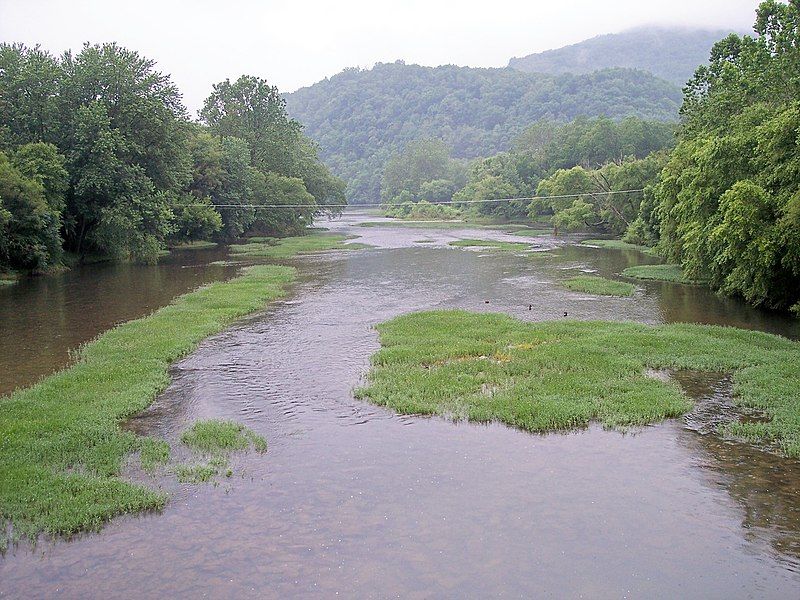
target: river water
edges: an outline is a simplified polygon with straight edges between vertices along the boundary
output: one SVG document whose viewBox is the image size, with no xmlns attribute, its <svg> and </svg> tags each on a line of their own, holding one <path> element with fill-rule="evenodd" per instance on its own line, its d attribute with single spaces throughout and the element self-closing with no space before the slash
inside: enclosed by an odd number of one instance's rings
<svg viewBox="0 0 800 600">
<path fill-rule="evenodd" d="M 596 426 L 566 434 L 533 435 L 498 425 L 453 424 L 440 419 L 399 416 L 351 397 L 379 344 L 372 325 L 409 311 L 448 307 L 507 312 L 527 321 L 560 318 L 634 320 L 651 323 L 689 321 L 750 327 L 798 337 L 798 322 L 717 297 L 703 288 L 655 282 L 642 284 L 632 298 L 596 297 L 564 290 L 557 280 L 585 270 L 608 276 L 648 259 L 637 253 L 576 247 L 546 236 L 527 237 L 542 253 L 521 254 L 448 248 L 447 241 L 464 237 L 516 239 L 502 232 L 358 226 L 358 214 L 330 223 L 332 229 L 360 236 L 375 248 L 318 254 L 296 260 L 301 276 L 287 300 L 204 342 L 196 352 L 172 367 L 173 383 L 148 411 L 128 424 L 137 431 L 174 440 L 195 419 L 217 417 L 240 420 L 268 439 L 268 453 L 236 456 L 234 477 L 217 485 L 179 485 L 169 478 L 158 481 L 172 496 L 164 512 L 117 519 L 100 531 L 68 541 L 41 541 L 34 549 L 20 544 L 0 559 L 0 595 L 11 597 L 334 597 L 542 597 L 787 598 L 800 596 L 800 464 L 709 434 L 708 415 L 727 405 L 730 383 L 724 374 L 675 374 L 698 404 L 692 415 L 622 434 Z M 227 272 L 206 273 L 189 286 Z"/>
</svg>

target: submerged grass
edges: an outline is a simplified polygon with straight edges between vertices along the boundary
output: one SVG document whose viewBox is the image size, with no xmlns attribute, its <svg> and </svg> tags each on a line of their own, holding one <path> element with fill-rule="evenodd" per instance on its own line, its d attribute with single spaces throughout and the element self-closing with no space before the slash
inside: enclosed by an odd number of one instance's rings
<svg viewBox="0 0 800 600">
<path fill-rule="evenodd" d="M 507 251 L 519 251 L 529 249 L 531 245 L 521 242 L 511 242 L 491 240 L 471 239 L 463 239 L 449 242 L 449 245 L 455 247 L 476 247 L 489 248 Z"/>
<path fill-rule="evenodd" d="M 225 477 L 230 477 L 233 471 L 228 467 L 230 454 L 235 451 L 244 451 L 251 447 L 260 453 L 267 452 L 267 442 L 264 438 L 243 425 L 232 421 L 218 420 L 197 421 L 190 429 L 183 432 L 180 439 L 186 446 L 209 457 L 205 464 L 185 465 L 180 465 L 175 469 L 178 480 L 184 483 L 204 483 L 209 481 L 219 474 L 224 469 Z"/>
<path fill-rule="evenodd" d="M 352 250 L 368 247 L 367 245 L 355 243 L 344 243 L 352 238 L 346 235 L 317 232 L 307 235 L 283 238 L 267 238 L 263 237 L 251 238 L 244 244 L 232 246 L 230 249 L 232 254 L 240 256 L 277 259 L 286 259 L 300 253 L 337 249 Z"/>
<path fill-rule="evenodd" d="M 635 290 L 635 286 L 629 283 L 610 280 L 599 276 L 581 275 L 566 280 L 562 283 L 571 290 L 600 295 L 627 297 L 631 296 Z"/>
<path fill-rule="evenodd" d="M 689 284 L 699 284 L 703 282 L 688 279 L 684 274 L 681 266 L 676 264 L 657 264 L 655 265 L 642 265 L 626 268 L 622 273 L 622 275 L 634 278 L 646 280 L 655 280 Z"/>
<path fill-rule="evenodd" d="M 529 431 L 561 430 L 585 426 L 593 420 L 610 427 L 641 425 L 680 415 L 692 406 L 676 384 L 648 377 L 645 369 L 689 369 L 733 373 L 735 399 L 740 405 L 759 409 L 767 416 L 767 422 L 736 422 L 725 429 L 730 434 L 777 447 L 785 456 L 800 457 L 800 343 L 767 333 L 716 326 L 680 324 L 654 326 L 632 323 L 566 321 L 526 323 L 501 314 L 477 314 L 464 311 L 433 311 L 402 316 L 378 326 L 382 348 L 374 356 L 366 387 L 357 390 L 357 396 L 406 414 L 427 414 L 481 422 L 498 421 Z"/>
<path fill-rule="evenodd" d="M 202 339 L 223 329 L 239 317 L 255 311 L 282 295 L 294 276 L 294 269 L 284 266 L 264 265 L 251 267 L 232 280 L 212 284 L 185 295 L 147 317 L 128 322 L 110 330 L 80 350 L 76 365 L 0 400 L 0 521 L 6 530 L 10 521 L 14 536 L 33 537 L 40 532 L 69 535 L 81 530 L 96 529 L 115 515 L 163 507 L 165 494 L 118 478 L 125 456 L 139 449 L 144 468 L 153 467 L 163 459 L 165 447 L 122 429 L 119 422 L 145 409 L 169 383 L 168 366 L 193 350 Z"/>
<path fill-rule="evenodd" d="M 267 448 L 266 440 L 245 426 L 232 421 L 216 420 L 197 421 L 190 429 L 183 432 L 181 436 L 181 441 L 191 448 L 201 452 L 216 454 L 248 449 L 251 445 L 257 452 L 265 452 Z"/>
</svg>

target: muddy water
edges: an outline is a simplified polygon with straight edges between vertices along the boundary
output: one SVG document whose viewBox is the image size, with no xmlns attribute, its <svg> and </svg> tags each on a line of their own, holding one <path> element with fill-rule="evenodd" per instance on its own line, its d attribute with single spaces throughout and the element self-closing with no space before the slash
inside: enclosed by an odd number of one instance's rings
<svg viewBox="0 0 800 600">
<path fill-rule="evenodd" d="M 549 238 L 531 238 L 546 254 L 530 256 L 446 248 L 446 241 L 460 237 L 505 237 L 499 233 L 358 228 L 347 219 L 332 226 L 362 235 L 378 248 L 310 257 L 299 261 L 302 277 L 290 300 L 205 342 L 193 355 L 173 367 L 174 382 L 149 411 L 130 424 L 137 430 L 174 440 L 181 429 L 197 418 L 222 417 L 240 420 L 268 438 L 270 448 L 264 456 L 239 456 L 234 477 L 216 486 L 180 486 L 164 481 L 173 498 L 163 513 L 115 520 L 100 533 L 85 535 L 69 542 L 41 543 L 33 551 L 20 545 L 0 561 L 0 595 L 37 597 L 331 597 L 488 597 L 797 597 L 800 586 L 800 465 L 720 439 L 703 427 L 709 407 L 725 404 L 726 376 L 675 376 L 699 402 L 688 417 L 623 434 L 594 426 L 569 434 L 532 435 L 501 426 L 455 425 L 441 420 L 399 416 L 351 398 L 378 344 L 372 325 L 407 311 L 447 307 L 502 311 L 530 320 L 570 317 L 636 320 L 655 323 L 673 319 L 728 323 L 797 335 L 795 323 L 718 299 L 700 289 L 657 284 L 642 286 L 632 298 L 597 298 L 563 290 L 556 281 L 579 271 L 616 272 L 642 258 L 612 251 L 560 248 Z"/>
<path fill-rule="evenodd" d="M 175 251 L 155 266 L 124 264 L 99 264 L 82 266 L 56 276 L 26 278 L 11 286 L 0 286 L 0 360 L 0 396 L 32 383 L 69 363 L 70 352 L 116 324 L 145 315 L 166 304 L 175 297 L 202 284 L 232 276 L 236 268 L 208 264 L 227 256 L 225 249 Z"/>
</svg>

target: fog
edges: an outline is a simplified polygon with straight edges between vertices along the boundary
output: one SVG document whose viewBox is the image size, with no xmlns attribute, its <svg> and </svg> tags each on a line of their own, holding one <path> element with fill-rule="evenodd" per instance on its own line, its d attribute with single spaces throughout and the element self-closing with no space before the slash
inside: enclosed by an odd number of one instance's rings
<svg viewBox="0 0 800 600">
<path fill-rule="evenodd" d="M 475 66 L 505 66 L 509 58 L 570 44 L 592 36 L 649 24 L 748 30 L 758 3 L 751 0 L 628 0 L 609 2 L 590 0 L 564 0 L 557 2 L 497 0 L 493 2 L 414 0 L 400 3 L 357 0 L 335 2 L 311 1 L 248 1 L 244 0 L 176 2 L 142 0 L 137 2 L 29 0 L 0 0 L 0 41 L 38 44 L 53 52 L 80 48 L 84 42 L 116 41 L 157 61 L 159 69 L 172 75 L 193 114 L 200 106 L 215 82 L 244 73 L 262 76 L 285 92 L 307 85 L 352 66 L 370 67 L 376 62 L 400 60 L 427 65 L 452 64 Z"/>
</svg>

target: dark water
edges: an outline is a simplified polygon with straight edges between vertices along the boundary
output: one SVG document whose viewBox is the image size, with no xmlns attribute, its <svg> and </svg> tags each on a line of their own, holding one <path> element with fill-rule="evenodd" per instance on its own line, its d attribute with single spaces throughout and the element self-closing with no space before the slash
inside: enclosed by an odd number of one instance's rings
<svg viewBox="0 0 800 600">
<path fill-rule="evenodd" d="M 119 323 L 143 316 L 164 305 L 178 295 L 211 281 L 227 278 L 235 273 L 235 268 L 208 264 L 225 257 L 228 251 L 212 249 L 175 251 L 156 266 L 125 264 L 103 264 L 87 265 L 55 276 L 26 278 L 13 285 L 0 287 L 0 396 L 32 383 L 69 363 L 69 352 Z"/>
<path fill-rule="evenodd" d="M 800 590 L 800 464 L 718 438 L 703 425 L 727 403 L 729 384 L 724 374 L 674 374 L 699 403 L 688 417 L 622 434 L 595 426 L 568 434 L 533 435 L 496 425 L 451 424 L 442 420 L 400 416 L 351 398 L 378 344 L 372 325 L 407 311 L 446 307 L 504 311 L 529 320 L 560 318 L 565 310 L 574 318 L 632 319 L 650 323 L 678 320 L 737 324 L 797 336 L 796 323 L 720 299 L 702 289 L 647 283 L 631 298 L 600 298 L 562 290 L 557 279 L 584 269 L 611 275 L 642 257 L 614 251 L 556 247 L 554 256 L 526 256 L 445 248 L 447 240 L 459 237 L 503 237 L 498 233 L 352 228 L 346 220 L 332 226 L 361 234 L 379 248 L 300 259 L 302 279 L 290 300 L 211 339 L 173 369 L 174 382 L 150 410 L 130 424 L 137 430 L 174 440 L 187 423 L 199 418 L 224 417 L 242 421 L 269 439 L 268 454 L 237 457 L 235 477 L 217 486 L 181 486 L 165 481 L 173 497 L 163 513 L 115 520 L 100 533 L 30 548 L 19 545 L 0 561 L 0 595 L 35 597 L 363 597 L 598 597 L 795 598 Z M 553 239 L 537 239 L 543 250 L 553 246 Z"/>
</svg>

